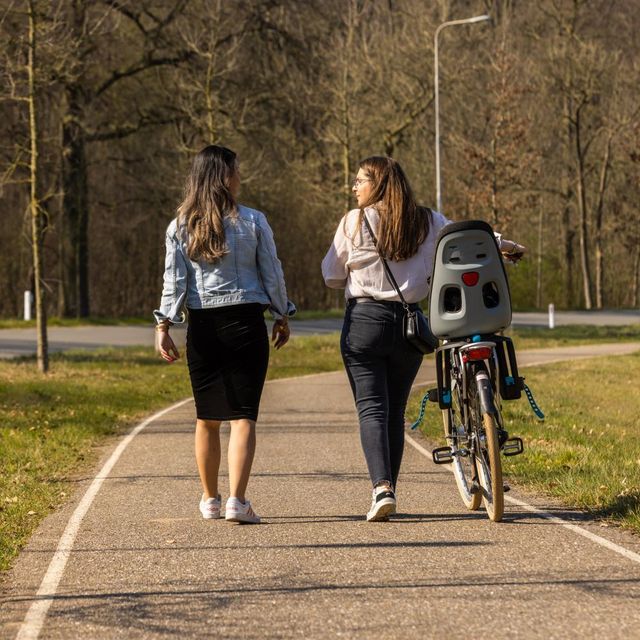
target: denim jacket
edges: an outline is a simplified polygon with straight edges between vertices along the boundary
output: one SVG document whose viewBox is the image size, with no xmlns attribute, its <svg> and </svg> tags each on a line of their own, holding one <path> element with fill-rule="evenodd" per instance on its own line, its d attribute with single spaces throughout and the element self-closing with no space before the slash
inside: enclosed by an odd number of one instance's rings
<svg viewBox="0 0 640 640">
<path fill-rule="evenodd" d="M 293 315 L 296 310 L 294 305 L 288 301 L 282 268 L 278 258 L 271 228 L 262 212 L 238 204 L 238 216 L 224 218 L 225 237 L 229 252 L 214 263 L 191 260 L 187 254 L 187 242 L 179 235 L 176 218 L 169 224 L 166 234 L 166 254 L 163 291 L 160 306 L 154 313 L 157 322 L 168 320 L 172 323 L 182 323 L 185 319 L 183 307 L 198 309 L 249 303 L 260 303 L 268 306 L 275 318 Z"/>
</svg>

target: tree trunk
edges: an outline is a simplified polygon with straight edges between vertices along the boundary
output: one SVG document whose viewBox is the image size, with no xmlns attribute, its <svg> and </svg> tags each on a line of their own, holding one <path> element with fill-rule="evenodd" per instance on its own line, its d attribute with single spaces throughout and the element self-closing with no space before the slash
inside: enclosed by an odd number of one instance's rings
<svg viewBox="0 0 640 640">
<path fill-rule="evenodd" d="M 345 214 L 349 210 L 351 199 L 351 174 L 352 138 L 351 134 L 352 120 L 351 85 L 351 66 L 353 62 L 353 41 L 358 19 L 357 13 L 358 9 L 357 3 L 352 0 L 349 2 L 344 45 L 344 57 L 342 61 L 342 72 L 340 92 L 341 103 L 340 108 L 340 120 L 339 131 L 341 172 L 343 184 L 342 189 L 342 207 Z"/>
<path fill-rule="evenodd" d="M 538 223 L 537 270 L 536 301 L 536 309 L 542 309 L 542 267 L 543 257 L 542 253 L 543 249 L 543 208 L 539 202 L 538 205 L 539 210 Z"/>
<path fill-rule="evenodd" d="M 495 228 L 499 228 L 500 224 L 498 209 L 498 197 L 497 154 L 497 144 L 498 128 L 496 125 L 491 143 L 491 225 Z"/>
<path fill-rule="evenodd" d="M 209 55 L 207 59 L 207 68 L 205 82 L 206 91 L 205 96 L 206 120 L 208 138 L 209 144 L 218 144 L 217 112 L 216 99 L 214 91 L 215 74 L 217 58 L 217 51 L 216 42 L 219 37 L 219 22 L 221 10 L 221 2 L 218 0 L 215 7 L 216 17 L 216 26 L 209 35 Z"/>
<path fill-rule="evenodd" d="M 343 109 L 343 132 L 342 155 L 343 193 L 343 212 L 346 214 L 350 207 L 351 182 L 350 149 L 350 117 L 348 99 L 345 94 Z"/>
<path fill-rule="evenodd" d="M 563 117 L 566 124 L 565 131 L 566 138 L 563 150 L 563 165 L 561 191 L 563 195 L 564 205 L 561 218 L 561 233 L 565 267 L 565 296 L 566 306 L 570 308 L 574 303 L 573 280 L 574 252 L 574 242 L 575 232 L 572 226 L 571 213 L 571 203 L 573 196 L 571 184 L 571 162 L 570 158 L 573 134 L 570 123 L 571 97 L 565 94 L 563 102 Z"/>
<path fill-rule="evenodd" d="M 45 227 L 38 191 L 38 132 L 36 116 L 36 84 L 35 80 L 36 60 L 36 22 L 35 9 L 33 0 L 29 0 L 28 5 L 29 29 L 29 46 L 27 70 L 28 76 L 28 95 L 27 99 L 29 111 L 30 155 L 30 200 L 29 204 L 31 221 L 31 233 L 37 331 L 37 361 L 38 369 L 45 374 L 49 368 L 47 325 L 45 290 L 43 286 L 44 273 L 43 266 L 43 242 Z"/>
<path fill-rule="evenodd" d="M 607 140 L 600 176 L 598 195 L 598 200 L 596 211 L 594 238 L 596 266 L 596 307 L 602 310 L 604 303 L 604 293 L 603 289 L 604 277 L 604 255 L 602 234 L 604 207 L 604 200 L 607 187 L 608 173 L 609 172 L 612 137 L 610 133 Z"/>
<path fill-rule="evenodd" d="M 577 195 L 579 215 L 579 239 L 580 257 L 583 285 L 584 304 L 586 309 L 592 309 L 593 306 L 591 293 L 592 283 L 588 253 L 588 209 L 586 199 L 586 194 L 584 157 L 584 153 L 581 144 L 581 132 L 580 125 L 581 107 L 576 111 L 575 132 L 576 151 L 578 163 L 576 181 Z"/>
<path fill-rule="evenodd" d="M 61 166 L 62 182 L 62 215 L 60 255 L 63 284 L 61 288 L 64 296 L 61 306 L 65 316 L 85 317 L 89 315 L 88 266 L 88 185 L 84 120 L 88 97 L 86 93 L 83 70 L 79 67 L 75 80 L 67 83 L 64 88 L 66 105 L 62 117 L 62 145 L 63 149 Z M 86 41 L 86 3 L 74 0 L 70 12 L 72 37 L 78 44 Z M 78 61 L 84 66 L 84 56 L 79 54 Z"/>
<path fill-rule="evenodd" d="M 63 307 L 65 316 L 87 317 L 90 311 L 88 283 L 88 225 L 89 221 L 88 200 L 88 184 L 85 133 L 80 123 L 83 112 L 81 90 L 78 85 L 69 85 L 67 89 L 67 117 L 63 125 L 63 160 L 62 164 L 63 180 L 63 233 L 65 238 L 61 256 L 64 262 L 65 298 Z"/>
<path fill-rule="evenodd" d="M 633 256 L 632 294 L 631 307 L 635 309 L 640 306 L 640 248 L 636 244 Z"/>
<path fill-rule="evenodd" d="M 352 59 L 352 54 L 355 14 L 356 9 L 351 1 L 348 8 L 348 18 L 346 39 L 345 46 L 345 57 L 343 62 L 342 75 L 342 140 L 341 159 L 343 179 L 343 210 L 345 214 L 350 208 L 351 185 L 351 112 L 350 89 L 351 80 L 350 75 Z"/>
</svg>

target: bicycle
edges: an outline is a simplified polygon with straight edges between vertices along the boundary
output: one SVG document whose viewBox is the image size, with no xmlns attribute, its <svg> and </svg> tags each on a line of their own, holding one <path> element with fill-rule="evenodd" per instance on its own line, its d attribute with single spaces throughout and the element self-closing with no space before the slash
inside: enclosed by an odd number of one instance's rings
<svg viewBox="0 0 640 640">
<path fill-rule="evenodd" d="M 420 422 L 427 399 L 438 403 L 443 415 L 444 429 L 447 446 L 435 448 L 431 453 L 435 464 L 452 464 L 458 490 L 466 507 L 476 511 L 482 502 L 491 521 L 501 521 L 504 511 L 504 486 L 502 472 L 501 455 L 514 456 L 525 452 L 522 438 L 510 437 L 504 426 L 501 410 L 501 401 L 519 399 L 524 388 L 533 405 L 532 397 L 518 371 L 514 347 L 511 339 L 497 334 L 511 323 L 511 306 L 508 282 L 501 255 L 490 226 L 480 220 L 449 224 L 441 233 L 437 241 L 431 286 L 429 319 L 431 331 L 443 342 L 436 350 L 437 388 L 429 390 L 423 400 Z"/>
</svg>

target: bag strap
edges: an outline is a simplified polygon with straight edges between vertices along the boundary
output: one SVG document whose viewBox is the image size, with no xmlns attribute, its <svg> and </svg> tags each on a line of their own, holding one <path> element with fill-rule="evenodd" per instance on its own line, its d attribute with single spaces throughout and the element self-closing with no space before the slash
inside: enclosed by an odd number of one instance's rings
<svg viewBox="0 0 640 640">
<path fill-rule="evenodd" d="M 409 306 L 404 297 L 397 283 L 385 258 L 378 252 L 378 254 L 383 264 L 386 275 L 388 279 L 397 293 L 405 310 L 409 310 Z M 377 239 L 368 220 L 366 213 L 363 210 L 363 215 L 365 224 L 369 233 L 370 234 L 377 249 Z"/>
</svg>

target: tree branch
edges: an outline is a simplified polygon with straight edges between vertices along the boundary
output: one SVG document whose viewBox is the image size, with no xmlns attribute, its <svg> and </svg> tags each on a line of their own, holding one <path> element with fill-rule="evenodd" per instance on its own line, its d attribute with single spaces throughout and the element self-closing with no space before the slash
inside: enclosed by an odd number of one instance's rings
<svg viewBox="0 0 640 640">
<path fill-rule="evenodd" d="M 189 59 L 193 55 L 189 52 L 181 52 L 177 57 L 152 58 L 152 53 L 145 57 L 142 61 L 132 65 L 127 69 L 114 71 L 110 77 L 100 86 L 94 91 L 94 97 L 98 97 L 121 79 L 130 77 L 154 67 L 163 66 L 170 66 L 177 65 Z"/>
</svg>

